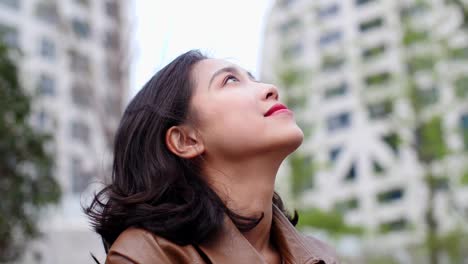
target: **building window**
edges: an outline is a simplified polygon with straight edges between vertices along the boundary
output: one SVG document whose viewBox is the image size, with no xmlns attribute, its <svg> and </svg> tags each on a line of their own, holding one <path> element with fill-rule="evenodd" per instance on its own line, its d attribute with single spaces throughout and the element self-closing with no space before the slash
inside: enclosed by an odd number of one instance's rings
<svg viewBox="0 0 468 264">
<path fill-rule="evenodd" d="M 107 48 L 111 49 L 118 50 L 120 46 L 120 42 L 119 35 L 117 32 L 111 32 L 109 31 L 105 33 L 104 38 L 104 46 Z"/>
<path fill-rule="evenodd" d="M 357 174 L 356 163 L 353 161 L 350 168 L 349 169 L 346 174 L 344 179 L 346 183 L 347 182 L 352 182 L 356 180 L 357 176 Z"/>
<path fill-rule="evenodd" d="M 72 87 L 71 91 L 71 95 L 73 103 L 78 106 L 86 108 L 92 106 L 93 95 L 93 91 L 91 87 L 87 84 L 75 82 Z"/>
<path fill-rule="evenodd" d="M 463 114 L 460 119 L 460 125 L 462 136 L 463 137 L 465 150 L 468 150 L 468 113 L 464 114 Z"/>
<path fill-rule="evenodd" d="M 331 31 L 333 32 L 328 32 L 322 35 L 319 39 L 319 43 L 321 47 L 324 47 L 333 43 L 335 43 L 341 41 L 342 37 L 342 32 L 340 31 Z"/>
<path fill-rule="evenodd" d="M 390 221 L 382 223 L 379 226 L 379 231 L 382 233 L 386 233 L 398 231 L 401 231 L 407 228 L 408 226 L 408 222 L 405 218 L 401 218 L 399 219 Z"/>
<path fill-rule="evenodd" d="M 286 58 L 295 58 L 299 56 L 303 53 L 304 47 L 304 46 L 301 42 L 297 42 L 293 44 L 285 47 L 284 48 L 282 52 L 283 52 L 283 57 Z"/>
<path fill-rule="evenodd" d="M 432 182 L 435 191 L 447 191 L 449 187 L 449 182 L 447 177 L 436 177 L 434 178 L 433 179 L 433 184 Z"/>
<path fill-rule="evenodd" d="M 385 44 L 381 44 L 376 46 L 368 48 L 363 50 L 362 55 L 363 60 L 367 60 L 375 58 L 380 56 L 384 54 L 386 49 L 386 48 Z"/>
<path fill-rule="evenodd" d="M 398 154 L 399 150 L 400 141 L 401 141 L 399 136 L 395 133 L 389 133 L 388 135 L 384 135 L 382 138 L 382 140 L 387 146 L 391 148 L 392 151 L 396 154 Z"/>
<path fill-rule="evenodd" d="M 404 190 L 401 188 L 396 188 L 398 189 L 394 189 L 387 191 L 379 193 L 377 196 L 379 202 L 385 204 L 394 202 L 402 199 L 404 195 Z"/>
<path fill-rule="evenodd" d="M 410 5 L 402 7 L 400 11 L 400 15 L 402 19 L 405 19 L 413 17 L 420 14 L 424 14 L 429 8 L 430 7 L 428 3 L 426 2 L 420 1 L 416 1 L 416 2 Z"/>
<path fill-rule="evenodd" d="M 90 37 L 91 33 L 91 31 L 89 23 L 85 21 L 80 20 L 76 18 L 75 18 L 71 20 L 72 28 L 76 36 L 80 38 L 84 38 L 85 39 Z"/>
<path fill-rule="evenodd" d="M 375 160 L 372 160 L 372 164 L 373 172 L 377 174 L 383 174 L 381 173 L 385 172 L 385 170 L 379 162 Z"/>
<path fill-rule="evenodd" d="M 327 55 L 322 58 L 322 66 L 321 66 L 323 71 L 334 71 L 338 70 L 344 65 L 345 61 L 345 60 L 344 56 L 338 55 Z"/>
<path fill-rule="evenodd" d="M 90 62 L 88 57 L 82 54 L 75 50 L 71 50 L 69 53 L 70 61 L 70 67 L 73 72 L 84 73 L 89 73 L 90 71 Z"/>
<path fill-rule="evenodd" d="M 281 6 L 286 7 L 287 7 L 294 3 L 296 0 L 281 0 L 280 2 Z"/>
<path fill-rule="evenodd" d="M 329 132 L 332 132 L 344 129 L 350 126 L 351 124 L 351 115 L 348 111 L 343 113 L 337 114 L 332 116 L 327 119 L 327 128 Z"/>
<path fill-rule="evenodd" d="M 342 213 L 345 213 L 349 211 L 357 209 L 359 206 L 359 200 L 356 198 L 352 198 L 347 200 L 338 202 L 336 203 L 335 208 L 336 210 Z"/>
<path fill-rule="evenodd" d="M 106 71 L 107 79 L 111 82 L 116 83 L 120 83 L 122 79 L 121 65 L 120 65 L 117 63 L 113 63 L 112 60 L 108 60 L 106 64 Z"/>
<path fill-rule="evenodd" d="M 359 6 L 365 5 L 373 2 L 375 2 L 378 0 L 355 0 L 356 5 Z"/>
<path fill-rule="evenodd" d="M 41 0 L 41 1 L 37 3 L 36 9 L 35 12 L 37 17 L 41 20 L 45 22 L 53 24 L 57 24 L 58 22 L 58 9 L 56 3 L 51 1 L 47 1 Z"/>
<path fill-rule="evenodd" d="M 71 183 L 72 187 L 72 193 L 77 194 L 79 194 L 83 192 L 87 187 L 91 180 L 93 176 L 91 172 L 86 172 L 83 168 L 82 160 L 77 157 L 73 157 L 71 160 L 71 173 L 72 179 Z"/>
<path fill-rule="evenodd" d="M 319 9 L 317 14 L 320 19 L 324 19 L 328 17 L 331 17 L 337 15 L 340 9 L 338 3 L 334 3 L 325 7 L 323 7 Z"/>
<path fill-rule="evenodd" d="M 376 18 L 364 22 L 359 25 L 359 29 L 362 33 L 382 27 L 383 23 L 383 19 L 381 18 Z"/>
<path fill-rule="evenodd" d="M 338 85 L 330 87 L 328 87 L 325 89 L 325 93 L 324 95 L 326 99 L 329 99 L 338 97 L 347 94 L 348 90 L 348 86 L 346 82 L 343 82 Z"/>
<path fill-rule="evenodd" d="M 368 86 L 373 86 L 385 84 L 389 82 L 391 78 L 391 74 L 388 72 L 382 72 L 380 73 L 372 74 L 368 76 L 365 77 L 365 84 Z"/>
<path fill-rule="evenodd" d="M 371 104 L 370 103 L 367 107 L 370 120 L 375 120 L 387 118 L 393 111 L 393 105 L 392 101 L 388 100 L 385 101 Z"/>
<path fill-rule="evenodd" d="M 82 142 L 83 143 L 89 143 L 90 137 L 90 130 L 87 124 L 83 123 L 84 122 L 74 120 L 71 124 L 71 134 L 72 138 Z"/>
<path fill-rule="evenodd" d="M 430 55 L 431 54 L 426 54 L 428 55 L 418 56 L 412 57 L 407 63 L 407 67 L 409 74 L 413 74 L 420 71 L 427 71 L 433 69 L 436 62 L 436 61 L 435 57 Z"/>
<path fill-rule="evenodd" d="M 340 145 L 339 147 L 335 147 L 330 150 L 329 153 L 329 158 L 330 162 L 335 163 L 339 156 L 342 151 L 342 147 Z"/>
<path fill-rule="evenodd" d="M 104 105 L 105 103 L 105 110 L 107 115 L 110 116 L 116 117 L 120 117 L 121 111 L 121 105 L 120 101 L 117 97 L 112 95 L 108 95 L 105 100 Z"/>
<path fill-rule="evenodd" d="M 414 102 L 417 106 L 415 107 L 422 107 L 434 104 L 438 102 L 440 96 L 439 89 L 434 86 L 430 86 L 432 87 L 424 88 L 420 88 L 416 87 L 415 90 L 415 95 Z"/>
<path fill-rule="evenodd" d="M 90 2 L 88 1 L 90 0 L 75 0 L 74 2 L 80 5 L 85 7 L 89 7 Z"/>
<path fill-rule="evenodd" d="M 56 55 L 56 47 L 55 43 L 51 40 L 45 37 L 41 39 L 40 44 L 40 53 L 42 57 L 51 61 L 55 59 Z"/>
<path fill-rule="evenodd" d="M 20 0 L 0 0 L 0 4 L 3 5 L 16 9 L 19 9 L 20 5 Z"/>
<path fill-rule="evenodd" d="M 106 13 L 110 18 L 118 20 L 120 16 L 119 14 L 120 12 L 120 8 L 118 3 L 115 0 L 105 1 L 105 11 Z"/>
<path fill-rule="evenodd" d="M 41 74 L 38 84 L 38 94 L 44 96 L 54 96 L 56 92 L 56 84 L 54 78 L 49 75 L 45 74 Z"/>
<path fill-rule="evenodd" d="M 10 48 L 18 48 L 19 46 L 19 41 L 18 30 L 14 27 L 0 24 L 0 36 L 5 44 L 6 45 Z"/>
<path fill-rule="evenodd" d="M 287 34 L 293 30 L 297 29 L 301 24 L 300 20 L 297 18 L 291 18 L 284 22 L 279 25 L 279 29 L 280 33 L 284 35 Z"/>
<path fill-rule="evenodd" d="M 50 118 L 49 114 L 45 111 L 44 110 L 40 110 L 36 115 L 36 119 L 35 124 L 38 129 L 43 131 L 49 127 L 50 122 Z"/>
</svg>

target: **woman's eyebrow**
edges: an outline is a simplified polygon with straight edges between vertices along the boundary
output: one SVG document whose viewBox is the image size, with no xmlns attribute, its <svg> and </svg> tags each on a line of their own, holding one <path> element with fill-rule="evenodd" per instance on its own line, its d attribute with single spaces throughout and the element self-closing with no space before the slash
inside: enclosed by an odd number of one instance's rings
<svg viewBox="0 0 468 264">
<path fill-rule="evenodd" d="M 250 79 L 254 81 L 256 81 L 256 79 L 252 73 L 248 71 L 246 72 Z"/>
</svg>

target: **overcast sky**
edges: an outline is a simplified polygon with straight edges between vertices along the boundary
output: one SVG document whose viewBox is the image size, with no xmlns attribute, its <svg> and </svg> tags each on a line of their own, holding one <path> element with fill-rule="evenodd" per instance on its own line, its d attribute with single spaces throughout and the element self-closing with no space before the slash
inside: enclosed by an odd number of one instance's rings
<svg viewBox="0 0 468 264">
<path fill-rule="evenodd" d="M 199 49 L 211 56 L 218 58 L 228 58 L 255 74 L 258 73 L 260 51 L 262 42 L 265 19 L 273 0 L 201 0 L 191 1 L 173 0 L 169 1 L 155 0 L 137 0 L 134 9 L 136 19 L 132 25 L 135 37 L 134 44 L 134 50 L 132 51 L 133 65 L 130 96 L 133 96 L 154 73 L 177 56 L 190 49 Z"/>
</svg>

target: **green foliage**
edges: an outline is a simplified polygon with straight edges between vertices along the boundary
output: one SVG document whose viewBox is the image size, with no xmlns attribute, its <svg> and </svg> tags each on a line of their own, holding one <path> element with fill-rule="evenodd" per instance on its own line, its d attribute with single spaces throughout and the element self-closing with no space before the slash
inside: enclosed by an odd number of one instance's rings
<svg viewBox="0 0 468 264">
<path fill-rule="evenodd" d="M 345 224 L 341 214 L 337 212 L 327 212 L 316 209 L 308 209 L 300 212 L 299 226 L 304 227 L 308 226 L 323 230 L 333 235 L 350 234 L 359 234 L 362 232 L 361 228 L 349 226 Z M 314 175 L 316 171 L 315 164 L 312 157 L 296 152 L 291 155 L 288 159 L 289 164 L 291 169 L 290 174 L 290 179 L 293 198 L 297 200 L 304 191 L 314 187 Z M 295 111 L 304 109 L 307 96 L 307 90 L 302 86 L 305 82 L 305 72 L 301 69 L 292 67 L 281 71 L 278 74 L 281 85 L 287 90 L 285 103 Z M 305 136 L 308 137 L 310 132 L 310 127 L 302 126 Z M 298 124 L 305 124 L 298 120 Z"/>
<path fill-rule="evenodd" d="M 365 60 L 369 60 L 375 58 L 384 54 L 386 49 L 386 46 L 382 44 L 381 45 L 375 46 L 367 49 L 362 52 L 362 58 Z"/>
<path fill-rule="evenodd" d="M 387 99 L 383 101 L 374 103 L 368 105 L 367 108 L 369 114 L 369 118 L 373 120 L 385 118 L 389 116 L 393 111 L 393 103 L 392 101 Z"/>
<path fill-rule="evenodd" d="M 468 28 L 468 7 L 465 1 L 461 0 L 445 0 L 448 2 L 453 4 L 457 9 L 461 11 L 463 20 L 462 28 Z"/>
<path fill-rule="evenodd" d="M 306 210 L 300 211 L 300 216 L 298 226 L 300 228 L 308 227 L 312 227 L 318 229 L 323 230 L 332 235 L 337 236 L 347 234 L 353 234 L 358 235 L 363 233 L 362 227 L 352 226 L 345 223 L 343 218 L 341 214 L 335 211 L 326 211 L 316 208 L 312 208 Z"/>
<path fill-rule="evenodd" d="M 348 212 L 346 211 L 357 209 L 359 206 L 359 200 L 356 198 L 352 198 L 344 201 L 341 201 L 335 204 L 335 208 L 337 212 L 344 213 Z"/>
<path fill-rule="evenodd" d="M 465 171 L 460 180 L 460 183 L 463 185 L 468 186 L 468 170 L 466 171 Z"/>
<path fill-rule="evenodd" d="M 407 65 L 408 70 L 410 74 L 412 74 L 419 71 L 423 71 L 432 70 L 434 67 L 436 60 L 431 54 L 425 54 L 427 55 L 422 55 L 414 57 L 408 60 Z"/>
<path fill-rule="evenodd" d="M 0 205 L 0 262 L 11 261 L 19 257 L 26 243 L 32 238 L 38 235 L 36 224 L 40 213 L 40 209 L 50 203 L 58 201 L 60 194 L 59 186 L 52 175 L 53 160 L 43 147 L 49 137 L 35 132 L 28 122 L 31 112 L 30 108 L 31 100 L 23 91 L 17 76 L 17 68 L 10 57 L 9 52 L 5 45 L 0 44 L 0 155 L 0 191 L 2 198 Z"/>
<path fill-rule="evenodd" d="M 432 87 L 428 89 L 421 89 L 413 82 L 412 81 L 408 88 L 408 95 L 411 103 L 414 110 L 418 113 L 423 109 L 426 107 L 435 103 L 439 100 L 439 89 L 436 87 Z"/>
<path fill-rule="evenodd" d="M 400 137 L 397 133 L 390 133 L 387 135 L 383 136 L 382 140 L 391 148 L 394 153 L 397 153 L 402 142 L 401 138 Z"/>
<path fill-rule="evenodd" d="M 380 85 L 388 83 L 391 79 L 392 78 L 390 74 L 391 73 L 385 72 L 381 72 L 383 73 L 379 73 L 367 76 L 365 79 L 365 82 L 367 86 L 373 86 Z"/>
<path fill-rule="evenodd" d="M 428 163 L 436 159 L 439 160 L 443 158 L 447 153 L 448 150 L 444 141 L 442 127 L 442 120 L 440 116 L 437 116 L 426 122 L 420 125 L 416 130 L 416 139 L 417 151 L 419 159 L 423 162 Z"/>
<path fill-rule="evenodd" d="M 345 59 L 344 56 L 340 55 L 325 55 L 322 59 L 322 66 L 321 66 L 324 71 L 330 71 L 335 70 L 339 68 L 345 63 Z"/>
<path fill-rule="evenodd" d="M 279 81 L 279 85 L 286 89 L 286 92 L 283 96 L 283 102 L 291 109 L 296 112 L 300 112 L 300 110 L 304 108 L 307 101 L 307 91 L 302 87 L 305 82 L 305 78 L 306 74 L 304 70 L 296 67 L 291 66 L 281 70 L 278 73 Z"/>
<path fill-rule="evenodd" d="M 429 39 L 429 35 L 427 31 L 420 31 L 414 30 L 409 27 L 404 32 L 403 40 L 402 40 L 404 45 L 407 46 L 417 43 L 423 42 L 428 40 Z"/>
<path fill-rule="evenodd" d="M 313 188 L 315 167 L 314 167 L 312 158 L 309 156 L 302 155 L 299 153 L 295 153 L 289 157 L 289 163 L 291 167 L 291 183 L 293 195 L 297 197 L 305 190 Z"/>
<path fill-rule="evenodd" d="M 465 263 L 463 262 L 468 256 L 468 234 L 465 228 L 461 226 L 457 226 L 451 231 L 442 235 L 432 236 L 426 242 L 426 248 L 437 248 L 441 253 L 445 253 L 450 261 L 447 263 Z"/>
<path fill-rule="evenodd" d="M 281 70 L 278 75 L 280 81 L 280 85 L 284 87 L 285 88 L 289 89 L 294 86 L 302 84 L 304 78 L 304 72 L 301 70 L 293 67 L 289 67 L 289 68 Z"/>
<path fill-rule="evenodd" d="M 462 76 L 455 80 L 455 92 L 457 97 L 461 99 L 463 98 L 467 98 L 468 96 L 468 76 Z"/>
<path fill-rule="evenodd" d="M 468 48 L 466 47 L 460 47 L 462 48 L 457 48 L 451 49 L 448 51 L 450 59 L 454 60 L 467 59 L 468 59 Z"/>
<path fill-rule="evenodd" d="M 402 218 L 403 219 L 398 219 L 393 221 L 382 223 L 379 226 L 379 232 L 386 234 L 390 232 L 397 231 L 401 231 L 408 228 L 408 224 L 407 220 Z"/>
</svg>

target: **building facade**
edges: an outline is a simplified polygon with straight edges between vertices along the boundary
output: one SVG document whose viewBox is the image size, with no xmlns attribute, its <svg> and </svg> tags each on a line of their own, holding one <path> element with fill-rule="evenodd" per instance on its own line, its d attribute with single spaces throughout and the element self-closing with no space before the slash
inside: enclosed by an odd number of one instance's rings
<svg viewBox="0 0 468 264">
<path fill-rule="evenodd" d="M 44 236 L 29 249 L 23 263 L 91 263 L 90 252 L 102 259 L 103 251 L 99 238 L 93 234 L 81 208 L 93 190 L 92 183 L 103 181 L 110 172 L 113 135 L 117 127 L 127 95 L 128 86 L 130 29 L 129 25 L 131 5 L 132 1 L 116 0 L 68 0 L 64 1 L 48 0 L 0 0 L 0 32 L 8 45 L 19 50 L 20 56 L 18 62 L 20 78 L 25 89 L 35 97 L 31 121 L 37 129 L 53 134 L 52 147 L 55 159 L 54 173 L 62 188 L 63 195 L 60 205 L 49 209 L 40 225 Z"/>
<path fill-rule="evenodd" d="M 323 0 L 319 1 L 299 0 L 278 0 L 273 7 L 266 25 L 262 59 L 262 80 L 290 86 L 280 88 L 284 94 L 299 92 L 304 102 L 296 116 L 304 128 L 312 131 L 299 151 L 312 157 L 317 170 L 298 201 L 299 207 L 316 207 L 341 211 L 347 223 L 365 227 L 364 239 L 368 248 L 387 250 L 391 248 L 398 249 L 403 245 L 420 244 L 426 234 L 425 216 L 429 197 L 424 171 L 431 171 L 440 182 L 435 194 L 435 214 L 439 221 L 441 230 L 451 230 L 467 212 L 466 152 L 468 148 L 468 95 L 465 81 L 467 70 L 465 53 L 468 49 L 467 34 L 460 30 L 463 19 L 459 10 L 443 1 L 379 0 Z M 430 168 L 425 168 L 419 161 L 414 145 L 416 141 L 413 131 L 415 118 L 428 118 L 436 114 L 443 114 L 442 127 L 445 142 L 450 152 L 442 162 L 432 164 Z M 416 82 L 419 87 L 417 97 L 425 105 L 425 110 L 417 115 L 406 95 L 409 80 Z M 438 53 L 441 57 L 430 71 L 419 64 L 419 53 L 424 59 Z M 300 72 L 299 83 L 288 82 L 281 78 L 285 72 Z M 279 178 L 281 184 L 288 184 L 287 171 L 284 167 Z M 283 185 L 279 189 L 288 190 Z"/>
</svg>

